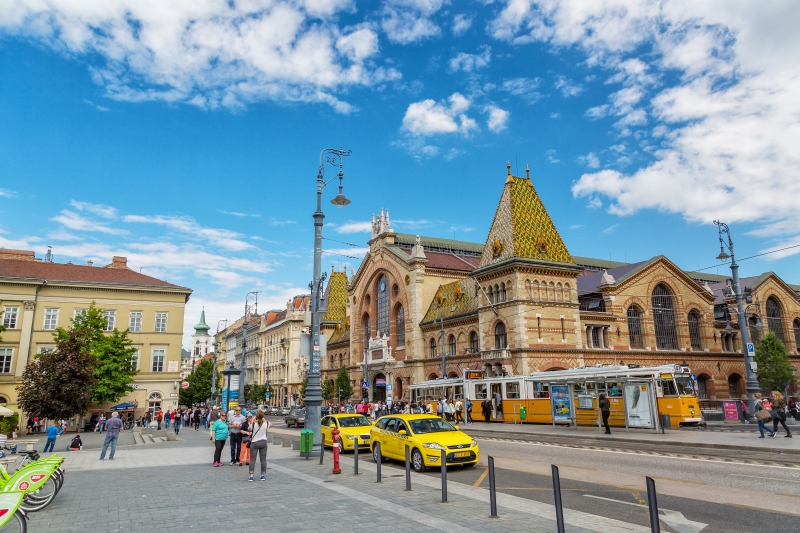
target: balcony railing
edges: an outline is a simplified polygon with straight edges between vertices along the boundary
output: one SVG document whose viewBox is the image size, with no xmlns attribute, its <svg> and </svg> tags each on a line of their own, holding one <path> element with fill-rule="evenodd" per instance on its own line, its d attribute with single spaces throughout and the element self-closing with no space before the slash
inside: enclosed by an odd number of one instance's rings
<svg viewBox="0 0 800 533">
<path fill-rule="evenodd" d="M 506 348 L 506 349 L 485 350 L 481 352 L 481 359 L 484 360 L 507 359 L 511 358 L 510 350 Z"/>
</svg>

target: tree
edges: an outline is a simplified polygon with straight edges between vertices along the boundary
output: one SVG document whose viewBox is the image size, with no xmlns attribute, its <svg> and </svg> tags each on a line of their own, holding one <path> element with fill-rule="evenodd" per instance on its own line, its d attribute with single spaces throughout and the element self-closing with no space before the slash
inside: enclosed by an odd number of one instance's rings
<svg viewBox="0 0 800 533">
<path fill-rule="evenodd" d="M 759 341 L 756 345 L 755 359 L 758 369 L 758 379 L 762 387 L 767 390 L 778 391 L 783 391 L 787 384 L 791 383 L 793 379 L 793 368 L 789 360 L 789 356 L 785 346 L 776 336 L 773 332 L 770 332 Z"/>
<path fill-rule="evenodd" d="M 1 333 L 7 329 L 7 327 L 0 322 L 0 333 Z M 2 320 L 2 317 L 3 313 L 4 312 L 0 311 L 0 320 Z M 0 336 L 0 343 L 4 342 L 3 341 L 2 336 Z"/>
<path fill-rule="evenodd" d="M 327 379 L 323 379 L 322 385 L 321 389 L 323 390 L 321 394 L 324 400 L 327 401 L 331 400 L 334 396 L 334 384 L 333 380 Z"/>
<path fill-rule="evenodd" d="M 179 391 L 179 404 L 189 406 L 207 401 L 211 395 L 211 389 L 213 372 L 217 372 L 217 384 L 221 383 L 221 378 L 212 360 L 206 359 L 202 359 L 196 366 L 193 372 L 187 377 L 188 387 Z"/>
<path fill-rule="evenodd" d="M 64 419 L 86 412 L 91 404 L 91 391 L 98 381 L 94 376 L 97 359 L 91 352 L 85 338 L 85 332 L 72 330 L 56 337 L 57 347 L 53 352 L 39 355 L 27 364 L 22 376 L 22 382 L 17 388 L 19 405 L 24 412 L 55 420 Z"/>
<path fill-rule="evenodd" d="M 353 393 L 353 389 L 349 375 L 345 367 L 343 365 L 339 370 L 335 381 L 336 397 L 345 402 L 349 401 Z"/>
<path fill-rule="evenodd" d="M 266 399 L 265 397 L 267 388 L 266 385 L 254 384 L 246 384 L 244 393 L 246 401 L 256 405 L 265 403 Z"/>
<path fill-rule="evenodd" d="M 304 399 L 306 395 L 306 391 L 308 384 L 308 377 L 306 376 L 303 381 L 300 388 L 299 395 L 301 399 Z"/>
</svg>

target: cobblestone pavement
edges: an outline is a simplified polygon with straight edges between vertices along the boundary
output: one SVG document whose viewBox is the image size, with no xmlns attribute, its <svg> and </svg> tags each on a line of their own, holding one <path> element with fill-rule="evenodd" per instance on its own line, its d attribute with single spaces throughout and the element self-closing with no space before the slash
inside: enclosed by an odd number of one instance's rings
<svg viewBox="0 0 800 533">
<path fill-rule="evenodd" d="M 64 487 L 48 509 L 30 515 L 29 529 L 32 533 L 51 532 L 79 532 L 180 531 L 215 532 L 230 530 L 245 532 L 318 532 L 342 529 L 375 532 L 388 531 L 421 532 L 425 531 L 470 532 L 556 531 L 552 505 L 498 493 L 499 519 L 490 519 L 487 490 L 450 481 L 448 503 L 441 503 L 441 490 L 438 477 L 413 475 L 411 492 L 405 492 L 405 477 L 389 477 L 397 469 L 385 469 L 383 483 L 376 483 L 375 464 L 362 460 L 360 466 L 361 475 L 353 476 L 353 455 L 343 456 L 341 476 L 331 474 L 332 457 L 329 452 L 322 467 L 317 460 L 304 461 L 291 448 L 269 445 L 268 481 L 248 483 L 246 467 L 226 466 L 218 469 L 211 466 L 213 451 L 206 432 L 191 432 L 180 442 L 119 448 L 114 461 L 100 461 L 97 450 L 67 453 L 65 464 L 67 470 Z M 647 532 L 643 526 L 565 509 L 565 519 L 570 533 L 607 532 Z M 227 446 L 222 457 L 229 458 Z"/>
</svg>

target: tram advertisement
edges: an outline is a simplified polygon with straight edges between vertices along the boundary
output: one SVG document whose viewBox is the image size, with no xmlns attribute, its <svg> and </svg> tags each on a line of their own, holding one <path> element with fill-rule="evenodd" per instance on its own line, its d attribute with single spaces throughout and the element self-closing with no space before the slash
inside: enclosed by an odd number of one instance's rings
<svg viewBox="0 0 800 533">
<path fill-rule="evenodd" d="M 571 422 L 571 409 L 569 387 L 568 385 L 553 385 L 551 388 L 553 415 L 554 422 Z"/>
<path fill-rule="evenodd" d="M 624 388 L 625 408 L 629 427 L 647 428 L 652 427 L 652 418 L 649 394 L 649 388 L 647 384 L 626 384 Z"/>
</svg>

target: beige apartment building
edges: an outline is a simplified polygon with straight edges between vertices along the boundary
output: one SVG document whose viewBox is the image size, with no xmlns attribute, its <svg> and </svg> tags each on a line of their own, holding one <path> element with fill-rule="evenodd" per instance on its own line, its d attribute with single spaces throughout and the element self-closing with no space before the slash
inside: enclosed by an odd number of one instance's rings
<svg viewBox="0 0 800 533">
<path fill-rule="evenodd" d="M 128 268 L 126 257 L 114 257 L 112 263 L 104 266 L 65 264 L 40 259 L 31 251 L 0 249 L 0 308 L 3 324 L 7 326 L 0 343 L 0 404 L 19 412 L 16 390 L 26 365 L 36 354 L 55 349 L 53 334 L 57 327 L 69 328 L 72 318 L 94 303 L 105 312 L 108 331 L 130 329 L 129 336 L 137 350 L 136 360 L 139 373 L 134 380 L 135 390 L 119 401 L 138 404 L 137 417 L 147 409 L 169 409 L 177 406 L 180 375 L 181 350 L 185 305 L 193 291 L 140 273 Z M 111 405 L 95 406 L 106 411 Z M 69 422 L 74 430 L 76 420 Z"/>
</svg>

